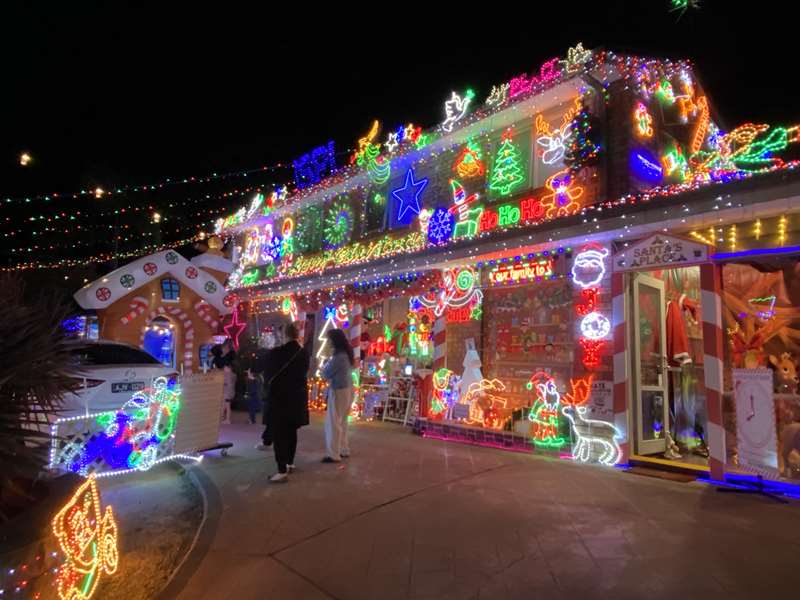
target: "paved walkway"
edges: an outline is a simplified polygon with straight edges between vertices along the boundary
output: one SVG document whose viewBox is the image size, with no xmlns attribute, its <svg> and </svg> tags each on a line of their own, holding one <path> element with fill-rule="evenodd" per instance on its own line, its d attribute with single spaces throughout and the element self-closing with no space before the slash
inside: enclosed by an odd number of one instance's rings
<svg viewBox="0 0 800 600">
<path fill-rule="evenodd" d="M 718 493 L 706 484 L 669 482 L 600 467 L 418 438 L 402 427 L 375 423 L 356 425 L 352 431 L 352 458 L 341 465 L 320 465 L 323 448 L 321 423 L 301 430 L 298 471 L 285 486 L 265 481 L 275 468 L 272 455 L 252 449 L 261 429 L 243 424 L 227 427 L 222 436 L 237 443 L 230 457 L 207 456 L 201 467 L 219 491 L 219 498 L 211 498 L 212 520 L 179 581 L 179 599 L 392 599 L 626 598 L 795 598 L 800 586 L 800 504 L 778 505 L 762 498 Z"/>
</svg>

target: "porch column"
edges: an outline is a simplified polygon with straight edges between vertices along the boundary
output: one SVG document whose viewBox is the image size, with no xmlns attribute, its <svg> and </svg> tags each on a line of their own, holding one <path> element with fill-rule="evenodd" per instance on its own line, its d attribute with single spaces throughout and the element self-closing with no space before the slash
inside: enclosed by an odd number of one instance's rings
<svg viewBox="0 0 800 600">
<path fill-rule="evenodd" d="M 354 355 L 354 365 L 355 369 L 360 369 L 360 348 L 362 328 L 362 305 L 359 303 L 354 303 L 351 310 L 350 317 L 350 342 Z"/>
<path fill-rule="evenodd" d="M 305 345 L 305 330 L 307 314 L 306 311 L 298 310 L 297 315 L 296 325 L 298 330 L 298 334 L 300 345 L 303 346 Z"/>
<path fill-rule="evenodd" d="M 723 374 L 723 337 L 721 299 L 721 266 L 713 263 L 700 264 L 701 302 L 701 311 L 704 352 L 704 377 L 706 392 L 708 423 L 707 440 L 709 451 L 709 464 L 711 477 L 720 481 L 724 480 L 726 458 L 725 435 L 722 412 Z"/>
<path fill-rule="evenodd" d="M 442 368 L 446 368 L 447 345 L 446 336 L 446 320 L 445 313 L 435 319 L 433 327 L 433 357 L 432 368 L 434 372 Z"/>
<path fill-rule="evenodd" d="M 613 356 L 613 402 L 614 424 L 621 436 L 619 443 L 621 454 L 619 463 L 624 464 L 629 461 L 630 451 L 630 438 L 628 428 L 628 411 L 630 407 L 629 389 L 630 367 L 630 353 L 629 355 L 626 317 L 627 313 L 625 282 L 625 274 L 621 272 L 614 272 L 611 279 L 612 297 Z"/>
</svg>

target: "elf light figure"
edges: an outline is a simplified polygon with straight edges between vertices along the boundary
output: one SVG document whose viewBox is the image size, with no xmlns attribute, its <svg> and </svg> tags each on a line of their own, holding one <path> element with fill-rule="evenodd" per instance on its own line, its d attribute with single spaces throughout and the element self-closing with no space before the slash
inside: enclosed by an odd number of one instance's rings
<svg viewBox="0 0 800 600">
<path fill-rule="evenodd" d="M 446 368 L 441 368 L 433 373 L 433 397 L 429 417 L 435 419 L 441 419 L 449 407 L 452 403 L 452 398 L 451 379 L 453 375 L 452 371 Z"/>
<path fill-rule="evenodd" d="M 561 399 L 553 377 L 543 372 L 537 372 L 532 376 L 527 385 L 528 389 L 534 391 L 536 398 L 528 417 L 532 424 L 531 430 L 534 444 L 538 446 L 550 448 L 560 448 L 567 442 L 559 433 L 559 408 Z"/>
</svg>

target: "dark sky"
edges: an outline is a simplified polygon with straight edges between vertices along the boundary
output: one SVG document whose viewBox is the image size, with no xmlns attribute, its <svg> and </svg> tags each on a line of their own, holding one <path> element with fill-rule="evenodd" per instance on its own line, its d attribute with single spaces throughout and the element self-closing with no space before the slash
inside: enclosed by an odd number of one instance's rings
<svg viewBox="0 0 800 600">
<path fill-rule="evenodd" d="M 448 11 L 430 13 L 430 4 L 373 3 L 350 13 L 320 13 L 307 1 L 301 14 L 255 13 L 228 3 L 216 3 L 213 13 L 192 2 L 169 10 L 83 2 L 9 3 L 2 8 L 3 83 L 0 98 L 0 197 L 73 190 L 85 186 L 145 183 L 165 177 L 244 169 L 288 159 L 332 138 L 340 149 L 350 146 L 376 116 L 389 124 L 412 121 L 431 126 L 441 119 L 442 102 L 451 89 L 475 88 L 481 102 L 493 84 L 532 69 L 576 43 L 649 55 L 693 58 L 711 101 L 728 125 L 751 119 L 785 123 L 798 120 L 794 82 L 784 57 L 796 54 L 791 24 L 780 25 L 782 4 L 704 0 L 699 10 L 689 10 L 679 19 L 666 0 L 644 0 L 635 2 L 561 2 L 562 12 L 543 13 L 533 2 L 524 11 L 506 3 L 447 3 Z M 16 162 L 21 150 L 29 150 L 37 160 L 34 168 L 21 169 Z"/>
</svg>

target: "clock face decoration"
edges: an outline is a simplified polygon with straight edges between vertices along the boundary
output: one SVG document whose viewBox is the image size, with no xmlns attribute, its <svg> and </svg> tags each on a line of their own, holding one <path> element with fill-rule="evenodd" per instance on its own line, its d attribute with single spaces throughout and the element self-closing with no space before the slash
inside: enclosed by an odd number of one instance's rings
<svg viewBox="0 0 800 600">
<path fill-rule="evenodd" d="M 752 448 L 764 448 L 769 444 L 772 437 L 772 430 L 775 426 L 773 408 L 768 401 L 772 398 L 764 396 L 764 386 L 758 381 L 744 381 L 737 382 L 736 394 L 737 408 L 737 416 L 739 433 Z"/>
</svg>

